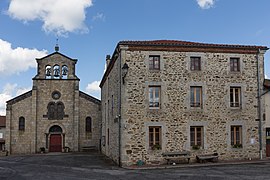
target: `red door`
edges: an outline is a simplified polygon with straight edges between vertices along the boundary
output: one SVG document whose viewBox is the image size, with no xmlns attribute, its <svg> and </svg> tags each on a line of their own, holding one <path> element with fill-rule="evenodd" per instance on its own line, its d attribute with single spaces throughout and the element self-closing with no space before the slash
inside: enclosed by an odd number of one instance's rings
<svg viewBox="0 0 270 180">
<path fill-rule="evenodd" d="M 270 157 L 270 139 L 267 139 L 266 142 L 266 157 Z"/>
<path fill-rule="evenodd" d="M 49 151 L 52 152 L 62 152 L 62 139 L 61 134 L 51 134 L 50 137 L 50 144 Z"/>
<path fill-rule="evenodd" d="M 270 157 L 270 143 L 268 144 L 266 144 L 266 157 Z"/>
</svg>

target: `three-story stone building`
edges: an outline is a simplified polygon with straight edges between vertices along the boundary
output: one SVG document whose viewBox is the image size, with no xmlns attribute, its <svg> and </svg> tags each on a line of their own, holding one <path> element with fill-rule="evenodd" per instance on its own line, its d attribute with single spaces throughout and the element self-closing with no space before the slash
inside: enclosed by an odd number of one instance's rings
<svg viewBox="0 0 270 180">
<path fill-rule="evenodd" d="M 219 153 L 219 159 L 225 160 L 259 158 L 260 152 L 259 130 L 263 125 L 259 126 L 258 120 L 258 87 L 262 88 L 264 73 L 264 53 L 269 48 L 262 46 L 228 45 L 166 40 L 156 41 L 122 41 L 118 43 L 111 58 L 107 55 L 107 68 L 100 85 L 102 91 L 101 95 L 102 103 L 102 152 L 121 165 L 128 166 L 142 161 L 147 164 L 156 163 L 164 163 L 163 152 L 190 151 L 194 161 L 196 154 Z M 265 129 L 262 129 L 262 151 L 265 156 Z M 261 103 L 263 108 L 264 103 L 262 99 Z"/>
</svg>

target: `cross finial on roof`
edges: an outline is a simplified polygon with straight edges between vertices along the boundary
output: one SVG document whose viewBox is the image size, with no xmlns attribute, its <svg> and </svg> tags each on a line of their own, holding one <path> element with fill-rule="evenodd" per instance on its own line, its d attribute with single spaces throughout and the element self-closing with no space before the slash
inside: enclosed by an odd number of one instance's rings
<svg viewBox="0 0 270 180">
<path fill-rule="evenodd" d="M 57 36 L 56 42 L 55 51 L 58 52 L 59 51 L 58 38 Z"/>
</svg>

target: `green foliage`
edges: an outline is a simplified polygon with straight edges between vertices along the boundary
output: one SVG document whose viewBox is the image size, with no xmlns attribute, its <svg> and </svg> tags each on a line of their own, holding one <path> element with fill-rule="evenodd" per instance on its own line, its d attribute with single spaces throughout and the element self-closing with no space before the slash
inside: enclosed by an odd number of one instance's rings
<svg viewBox="0 0 270 180">
<path fill-rule="evenodd" d="M 161 148 L 162 147 L 158 144 L 154 144 L 152 148 L 152 150 L 160 150 Z"/>
<path fill-rule="evenodd" d="M 200 146 L 198 145 L 193 145 L 192 148 L 194 150 L 199 150 L 200 148 Z"/>
<path fill-rule="evenodd" d="M 233 148 L 242 148 L 242 144 L 235 144 L 234 143 Z"/>
</svg>

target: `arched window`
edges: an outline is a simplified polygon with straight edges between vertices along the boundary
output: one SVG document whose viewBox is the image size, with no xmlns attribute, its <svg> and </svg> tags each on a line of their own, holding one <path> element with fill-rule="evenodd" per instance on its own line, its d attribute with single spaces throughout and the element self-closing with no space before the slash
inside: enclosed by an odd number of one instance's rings
<svg viewBox="0 0 270 180">
<path fill-rule="evenodd" d="M 49 120 L 51 120 L 56 119 L 54 118 L 56 113 L 55 108 L 55 103 L 54 102 L 50 102 L 47 107 L 48 110 L 47 115 Z"/>
<path fill-rule="evenodd" d="M 47 65 L 45 69 L 45 78 L 47 79 L 51 79 L 52 77 L 52 70 L 50 65 Z"/>
<path fill-rule="evenodd" d="M 63 67 L 62 65 L 62 79 L 67 79 L 68 75 L 68 68 L 65 64 Z"/>
<path fill-rule="evenodd" d="M 50 102 L 47 107 L 48 110 L 47 115 L 48 119 L 50 120 L 54 120 L 58 119 L 59 120 L 63 119 L 65 114 L 64 112 L 64 108 L 65 108 L 63 103 L 61 102 L 54 103 L 56 102 Z"/>
<path fill-rule="evenodd" d="M 25 129 L 25 118 L 24 117 L 20 117 L 19 120 L 19 130 L 24 131 Z"/>
<path fill-rule="evenodd" d="M 85 124 L 85 131 L 88 132 L 92 132 L 92 122 L 91 117 L 86 117 Z"/>
<path fill-rule="evenodd" d="M 56 113 L 57 111 L 56 119 L 63 119 L 64 117 L 64 113 L 65 115 L 64 110 L 64 104 L 62 102 L 58 102 L 56 105 Z"/>
<path fill-rule="evenodd" d="M 59 65 L 55 65 L 53 68 L 54 73 L 54 77 L 55 79 L 59 79 L 60 77 L 60 69 Z"/>
</svg>

